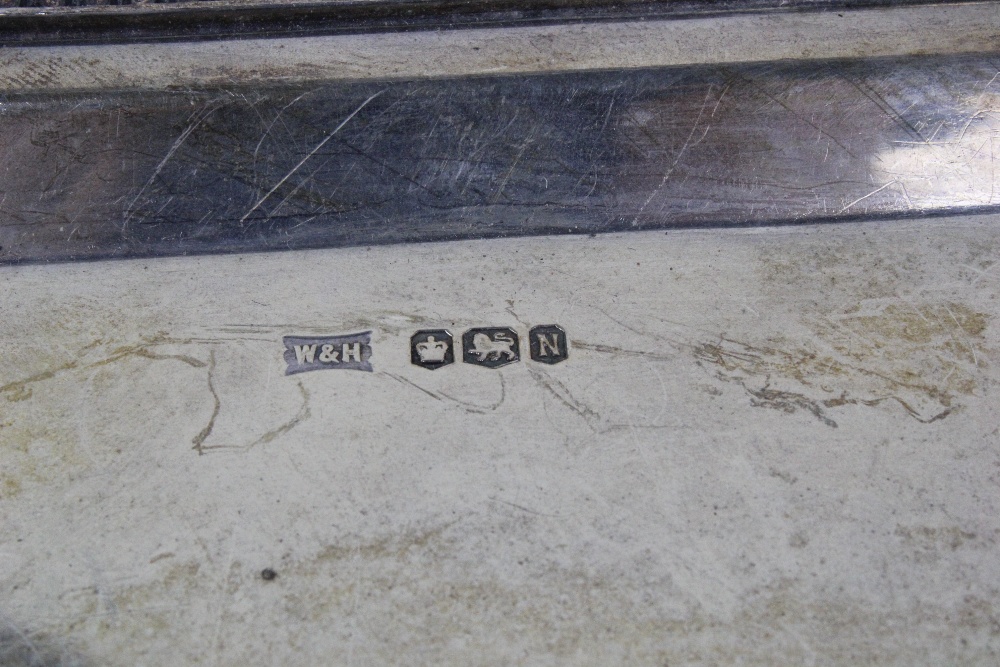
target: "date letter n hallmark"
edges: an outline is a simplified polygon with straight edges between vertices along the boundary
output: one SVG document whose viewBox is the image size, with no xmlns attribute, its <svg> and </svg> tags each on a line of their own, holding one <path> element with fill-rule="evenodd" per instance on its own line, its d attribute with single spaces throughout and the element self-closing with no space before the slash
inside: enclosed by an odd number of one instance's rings
<svg viewBox="0 0 1000 667">
<path fill-rule="evenodd" d="M 371 342 L 371 330 L 360 333 L 340 336 L 320 337 L 299 337 L 287 336 L 282 339 L 285 346 L 284 359 L 287 364 L 285 375 L 289 375 L 316 370 L 334 369 L 357 370 L 371 372 L 373 368 L 370 361 L 372 355 Z"/>
<path fill-rule="evenodd" d="M 566 333 L 559 325 L 540 325 L 532 328 L 529 333 L 529 348 L 531 360 L 548 364 L 555 364 L 567 360 L 569 351 Z"/>
</svg>

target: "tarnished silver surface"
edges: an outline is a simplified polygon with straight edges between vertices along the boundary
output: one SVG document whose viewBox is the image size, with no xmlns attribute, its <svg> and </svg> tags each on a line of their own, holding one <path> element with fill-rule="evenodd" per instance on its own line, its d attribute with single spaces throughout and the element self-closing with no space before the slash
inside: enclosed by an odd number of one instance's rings
<svg viewBox="0 0 1000 667">
<path fill-rule="evenodd" d="M 1000 229 L 996 215 L 755 230 L 719 229 L 483 241 L 0 268 L 0 639 L 29 638 L 41 655 L 65 653 L 90 666 L 259 665 L 636 665 L 995 666 L 1000 648 L 1000 330 L 997 325 Z M 552 366 L 527 359 L 491 370 L 460 362 L 432 371 L 412 364 L 410 344 L 416 330 L 508 326 L 518 332 L 553 321 L 571 336 L 570 359 Z M 372 329 L 373 371 L 285 374 L 282 336 L 347 334 Z"/>
<path fill-rule="evenodd" d="M 328 83 L 308 86 L 4 97 L 0 125 L 4 169 L 0 177 L 0 258 L 9 262 L 314 247 L 571 232 L 584 233 L 686 226 L 768 224 L 993 210 L 997 202 L 995 162 L 1000 80 L 994 58 L 952 56 L 887 60 L 679 68 L 392 82 Z"/>
<path fill-rule="evenodd" d="M 1000 651 L 1000 460 L 998 290 L 1000 235 L 993 168 L 997 116 L 994 3 L 863 13 L 734 15 L 707 22 L 687 20 L 231 42 L 30 47 L 0 50 L 0 245 L 0 432 L 0 664 L 67 665 L 710 665 L 995 665 Z M 19 262 L 315 246 L 361 246 L 281 253 L 42 265 Z M 544 233 L 589 234 L 379 246 L 374 243 Z M 767 226 L 841 219 L 852 224 Z M 350 367 L 371 372 L 298 372 Z"/>
</svg>

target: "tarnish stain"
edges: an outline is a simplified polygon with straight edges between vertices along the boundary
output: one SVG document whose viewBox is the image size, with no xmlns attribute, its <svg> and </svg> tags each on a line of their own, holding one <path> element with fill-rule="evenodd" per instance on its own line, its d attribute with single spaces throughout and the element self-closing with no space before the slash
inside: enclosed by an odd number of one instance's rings
<svg viewBox="0 0 1000 667">
<path fill-rule="evenodd" d="M 906 305 L 890 304 L 875 313 L 850 312 L 831 322 L 826 328 L 831 330 L 829 337 L 838 350 L 849 356 L 862 359 L 876 352 L 892 354 L 901 343 L 925 348 L 929 346 L 940 354 L 946 354 L 956 360 L 969 362 L 978 367 L 981 361 L 976 344 L 981 340 L 988 323 L 987 315 L 973 311 L 961 304 L 953 303 L 938 304 Z M 839 328 L 856 335 L 854 340 L 834 335 Z M 857 336 L 863 337 L 860 345 Z M 962 393 L 971 393 L 971 388 Z"/>
<path fill-rule="evenodd" d="M 902 304 L 877 300 L 872 305 L 861 303 L 843 312 L 806 321 L 816 336 L 806 344 L 796 344 L 784 338 L 768 338 L 762 345 L 721 337 L 718 341 L 698 343 L 693 354 L 699 363 L 715 369 L 716 378 L 741 385 L 751 398 L 751 405 L 793 412 L 801 410 L 810 413 L 829 427 L 837 427 L 828 411 L 845 406 L 877 406 L 887 402 L 900 406 L 908 416 L 926 425 L 944 419 L 961 410 L 960 397 L 976 395 L 984 372 L 995 352 L 983 344 L 990 317 L 958 303 Z"/>
<path fill-rule="evenodd" d="M 245 647 L 245 628 L 254 623 L 269 628 L 268 644 L 254 644 L 228 662 L 254 662 L 249 654 L 268 646 L 293 646 L 300 663 L 322 663 L 335 651 L 354 650 L 358 663 L 391 664 L 393 656 L 419 654 L 426 664 L 476 663 L 486 648 L 516 641 L 504 663 L 517 663 L 518 654 L 547 655 L 554 663 L 579 664 L 581 655 L 596 656 L 584 664 L 618 663 L 626 655 L 630 664 L 776 664 L 815 664 L 815 656 L 829 656 L 831 664 L 924 664 L 927 648 L 912 644 L 914 630 L 943 649 L 943 664 L 979 664 L 983 649 L 1000 637 L 1000 617 L 990 596 L 966 592 L 902 605 L 830 588 L 817 593 L 808 573 L 767 578 L 733 588 L 731 607 L 709 610 L 700 598 L 699 581 L 680 583 L 667 569 L 673 561 L 669 554 L 632 553 L 615 547 L 613 563 L 585 558 L 591 552 L 548 543 L 537 533 L 563 524 L 514 504 L 525 512 L 470 512 L 459 518 L 439 516 L 377 528 L 369 522 L 357 532 L 341 533 L 329 529 L 324 544 L 301 552 L 290 550 L 280 558 L 280 593 L 259 580 L 259 568 L 235 559 L 213 564 L 213 558 L 158 560 L 145 580 L 113 578 L 105 592 L 89 586 L 59 599 L 66 609 L 60 631 L 101 638 L 104 646 L 121 651 L 122 661 L 135 665 L 137 640 L 151 632 L 187 628 L 189 639 L 181 648 L 197 658 L 224 642 Z M 941 527 L 899 526 L 890 558 L 920 558 L 926 547 L 948 553 L 994 549 L 997 535 L 946 525 Z M 379 640 L 354 644 L 351 634 L 329 635 L 336 643 L 319 646 L 309 640 L 347 619 Z M 816 557 L 807 533 L 792 533 L 787 548 Z M 734 582 L 746 576 L 742 561 L 733 561 L 727 572 Z M 126 614 L 106 614 L 102 594 Z M 490 548 L 501 535 L 511 548 Z"/>
<path fill-rule="evenodd" d="M 316 557 L 315 561 L 339 561 L 351 558 L 356 558 L 362 561 L 369 561 L 377 559 L 398 559 L 403 557 L 412 549 L 426 549 L 434 542 L 441 541 L 445 532 L 459 521 L 457 519 L 441 525 L 422 530 L 416 530 L 397 535 L 389 535 L 374 541 L 357 544 L 351 544 L 343 543 L 324 547 Z"/>
<path fill-rule="evenodd" d="M 135 344 L 123 345 L 100 339 L 94 340 L 73 351 L 59 350 L 61 358 L 43 370 L 0 386 L 0 394 L 4 398 L 11 415 L 0 426 L 0 445 L 6 458 L 0 477 L 0 497 L 11 498 L 33 487 L 65 476 L 67 470 L 110 464 L 121 451 L 109 446 L 99 447 L 80 446 L 82 422 L 64 418 L 65 410 L 76 410 L 76 406 L 63 400 L 67 398 L 72 402 L 72 393 L 84 389 L 100 392 L 103 374 L 100 370 L 131 359 L 142 359 L 158 362 L 177 362 L 191 368 L 200 369 L 207 363 L 190 355 L 170 353 L 160 346 L 183 344 L 163 334 L 142 337 Z M 36 363 L 43 364 L 46 358 L 39 354 Z M 143 374 L 145 369 L 139 368 L 134 370 Z M 77 383 L 82 377 L 84 385 Z"/>
<path fill-rule="evenodd" d="M 267 432 L 249 446 L 252 447 L 261 444 L 266 444 L 287 433 L 311 416 L 310 401 L 310 396 L 301 381 L 297 385 L 302 399 L 302 403 L 298 412 L 291 420 L 272 430 Z"/>
<path fill-rule="evenodd" d="M 801 410 L 807 411 L 829 427 L 837 427 L 837 423 L 827 415 L 826 409 L 850 405 L 876 406 L 885 401 L 893 401 L 902 406 L 910 416 L 924 423 L 930 423 L 945 418 L 957 408 L 952 407 L 952 395 L 932 386 L 912 384 L 886 377 L 868 369 L 846 365 L 828 357 L 820 357 L 814 352 L 803 350 L 788 352 L 772 348 L 756 348 L 734 341 L 724 340 L 718 343 L 705 343 L 695 346 L 695 356 L 699 361 L 711 364 L 721 369 L 715 374 L 719 379 L 739 384 L 751 398 L 751 406 L 777 409 L 789 413 Z M 912 390 L 945 408 L 928 415 L 916 408 L 907 400 L 893 393 L 886 395 L 862 398 L 851 395 L 845 389 L 832 398 L 821 398 L 832 381 L 851 385 L 851 391 L 869 391 L 878 387 L 863 386 L 874 376 L 876 385 L 883 385 L 886 391 Z M 770 383 L 778 378 L 801 385 L 806 391 L 775 390 Z M 807 394 L 818 392 L 821 397 L 815 399 Z M 761 381 L 763 385 L 757 388 L 753 383 Z"/>
<path fill-rule="evenodd" d="M 772 579 L 734 593 L 734 607 L 725 611 L 707 610 L 693 590 L 649 568 L 643 559 L 626 560 L 617 566 L 565 563 L 540 550 L 484 554 L 472 563 L 458 547 L 494 530 L 522 538 L 545 517 L 519 516 L 517 520 L 475 525 L 473 530 L 452 531 L 455 522 L 343 537 L 311 554 L 290 554 L 280 567 L 286 588 L 274 604 L 249 567 L 237 562 L 224 571 L 222 592 L 247 603 L 222 609 L 226 638 L 232 641 L 251 619 L 274 627 L 272 640 L 289 645 L 345 619 L 380 631 L 379 640 L 358 647 L 360 663 L 390 663 L 393 655 L 420 653 L 429 663 L 474 662 L 485 646 L 515 640 L 517 652 L 550 656 L 555 663 L 577 664 L 581 655 L 597 656 L 584 664 L 607 664 L 626 654 L 630 663 L 659 665 L 696 664 L 772 665 L 777 654 L 782 664 L 813 664 L 815 655 L 830 656 L 834 664 L 919 664 L 927 648 L 912 646 L 913 628 L 949 649 L 947 664 L 974 664 L 981 648 L 1000 636 L 1000 619 L 991 599 L 968 593 L 949 600 L 921 602 L 918 608 L 873 603 L 870 599 L 834 590 L 815 596 L 804 576 Z M 123 585 L 114 594 L 118 607 L 140 612 L 113 616 L 93 612 L 76 616 L 92 630 L 111 634 L 123 646 L 150 627 L 173 627 L 191 603 L 218 593 L 219 581 L 194 562 L 159 567 L 156 581 Z M 644 574 L 643 594 L 621 584 L 624 571 Z M 795 533 L 788 548 L 802 550 L 812 547 L 806 535 Z M 211 646 L 209 635 L 196 635 L 202 646 Z M 468 645 L 455 646 L 455 636 L 467 637 Z M 666 596 L 674 602 L 668 608 L 661 604 Z M 304 654 L 308 663 L 320 654 Z M 963 541 L 956 549 L 973 546 Z"/>
<path fill-rule="evenodd" d="M 205 362 L 187 355 L 161 354 L 150 351 L 151 347 L 175 342 L 164 336 L 154 336 L 137 345 L 115 347 L 107 357 L 90 363 L 82 363 L 80 359 L 101 342 L 99 341 L 86 345 L 78 351 L 77 358 L 20 380 L 10 382 L 0 387 L 0 392 L 10 403 L 26 400 L 32 396 L 32 385 L 52 379 L 65 372 L 73 370 L 84 370 L 108 365 L 132 357 L 143 358 L 156 361 L 165 360 L 179 361 L 195 368 L 205 367 Z"/>
<path fill-rule="evenodd" d="M 172 552 L 168 552 L 166 553 L 162 553 L 155 556 L 149 560 L 149 564 L 154 564 L 159 561 L 170 558 L 174 557 L 176 555 Z"/>
<path fill-rule="evenodd" d="M 788 413 L 793 413 L 800 409 L 808 411 L 825 424 L 833 428 L 838 427 L 837 423 L 826 415 L 820 403 L 801 394 L 792 392 L 771 389 L 766 385 L 760 389 L 753 389 L 743 384 L 744 388 L 751 397 L 751 405 L 758 407 L 766 407 L 781 410 Z"/>
<path fill-rule="evenodd" d="M 16 477 L 5 475 L 0 475 L 0 499 L 9 498 L 16 496 L 21 492 L 22 486 L 20 481 Z"/>
<path fill-rule="evenodd" d="M 193 447 L 199 454 L 203 454 L 203 444 L 213 430 L 221 408 L 221 402 L 217 392 L 214 386 L 215 354 L 213 349 L 210 354 L 210 359 L 207 377 L 207 384 L 214 402 L 213 411 L 207 424 L 192 440 Z"/>
<path fill-rule="evenodd" d="M 297 414 L 287 422 L 269 431 L 247 445 L 203 445 L 212 432 L 221 407 L 221 403 L 212 383 L 210 375 L 209 385 L 214 401 L 214 408 L 208 424 L 192 441 L 193 447 L 200 455 L 210 451 L 227 450 L 248 450 L 260 445 L 272 442 L 311 417 L 310 395 L 301 381 L 297 383 L 302 402 Z"/>
<path fill-rule="evenodd" d="M 26 400 L 32 396 L 32 389 L 29 385 L 54 378 L 62 372 L 75 369 L 79 367 L 78 362 L 71 361 L 58 366 L 20 380 L 8 383 L 0 387 L 0 394 L 3 394 L 9 402 L 16 402 Z"/>
<path fill-rule="evenodd" d="M 908 544 L 922 549 L 943 547 L 949 550 L 954 551 L 967 544 L 975 542 L 979 537 L 976 533 L 957 527 L 906 526 L 898 525 L 893 533 Z M 994 540 L 990 540 L 988 544 L 993 544 Z"/>
</svg>

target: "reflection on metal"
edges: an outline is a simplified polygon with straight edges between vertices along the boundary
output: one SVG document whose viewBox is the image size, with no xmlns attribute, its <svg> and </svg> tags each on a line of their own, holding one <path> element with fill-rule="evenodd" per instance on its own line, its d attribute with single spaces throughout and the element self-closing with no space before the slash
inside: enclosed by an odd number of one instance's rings
<svg viewBox="0 0 1000 667">
<path fill-rule="evenodd" d="M 0 152 L 7 167 L 0 173 L 0 261 L 17 262 L 301 248 L 572 232 L 579 233 L 716 225 L 756 225 L 993 210 L 997 205 L 995 133 L 1000 123 L 1000 79 L 994 58 L 954 56 L 889 60 L 678 68 L 403 81 L 104 94 L 7 95 L 0 106 Z"/>
</svg>

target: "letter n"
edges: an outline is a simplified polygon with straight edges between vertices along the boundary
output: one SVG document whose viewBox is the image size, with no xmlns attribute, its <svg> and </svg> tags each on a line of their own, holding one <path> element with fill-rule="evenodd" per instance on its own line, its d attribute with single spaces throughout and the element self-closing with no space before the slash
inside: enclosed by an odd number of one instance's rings
<svg viewBox="0 0 1000 667">
<path fill-rule="evenodd" d="M 546 356 L 559 355 L 559 333 L 545 334 L 538 333 L 536 336 L 539 348 L 539 356 Z"/>
</svg>

